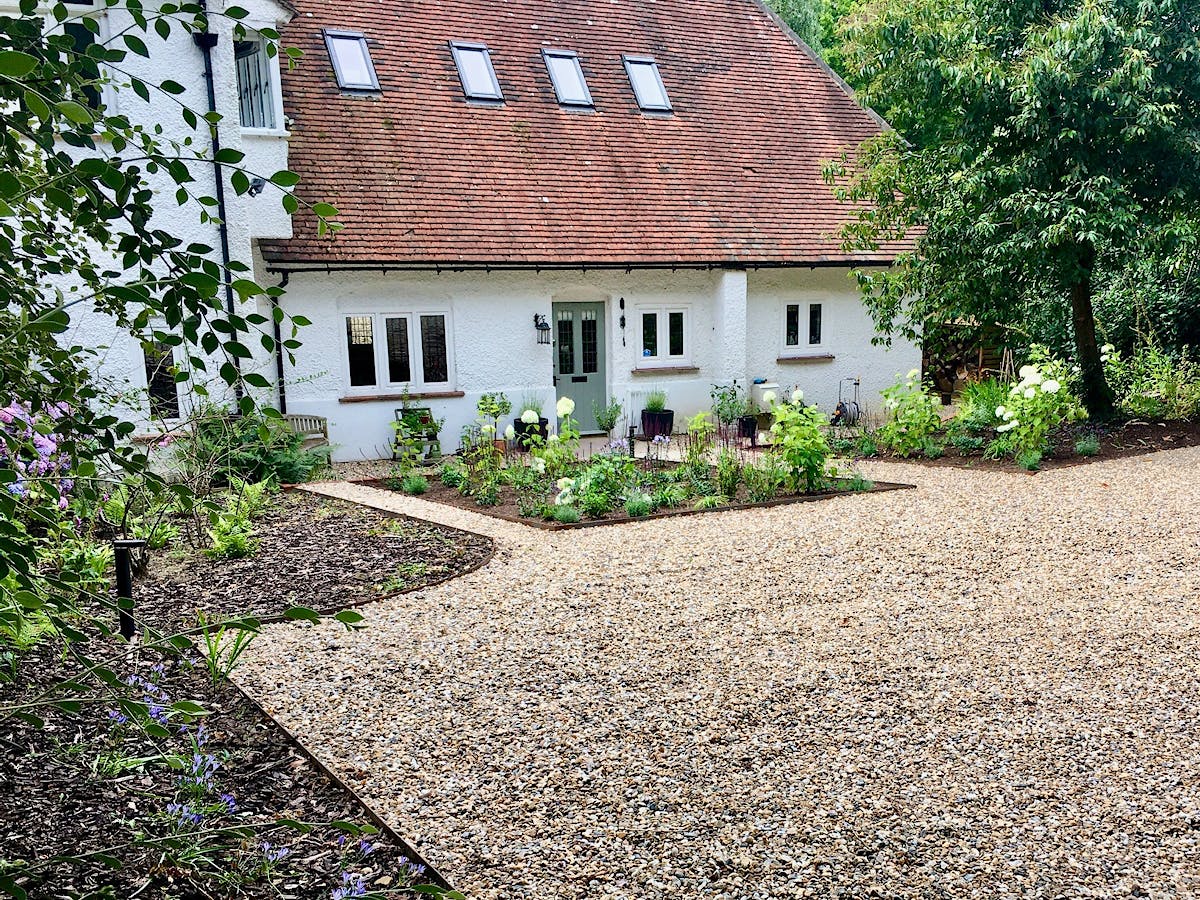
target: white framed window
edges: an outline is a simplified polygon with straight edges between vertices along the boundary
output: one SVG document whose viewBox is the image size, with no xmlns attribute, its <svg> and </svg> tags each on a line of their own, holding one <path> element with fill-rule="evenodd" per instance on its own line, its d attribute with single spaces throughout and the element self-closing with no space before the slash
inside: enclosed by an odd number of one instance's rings
<svg viewBox="0 0 1200 900">
<path fill-rule="evenodd" d="M 690 365 L 691 336 L 690 332 L 691 318 L 690 310 L 685 307 L 642 307 L 637 310 L 637 328 L 639 355 L 639 367 L 644 368 Z"/>
<path fill-rule="evenodd" d="M 633 56 L 625 55 L 623 59 L 625 68 L 640 109 L 644 111 L 661 112 L 671 112 L 672 108 L 657 62 L 652 57 Z"/>
<path fill-rule="evenodd" d="M 235 62 L 239 95 L 240 123 L 244 130 L 277 131 L 282 121 L 282 101 L 278 76 L 277 61 L 267 42 L 260 38 L 249 38 L 234 42 Z"/>
<path fill-rule="evenodd" d="M 783 352 L 785 356 L 801 356 L 823 348 L 825 344 L 824 304 L 820 302 L 797 302 L 783 304 Z"/>
<path fill-rule="evenodd" d="M 470 100 L 493 101 L 503 101 L 503 96 L 492 61 L 489 49 L 483 44 L 458 41 L 451 41 L 450 46 L 465 96 Z"/>
<path fill-rule="evenodd" d="M 381 89 L 365 37 L 362 32 L 325 29 L 323 33 L 326 46 L 339 87 L 347 91 L 376 92 Z"/>
<path fill-rule="evenodd" d="M 566 106 L 592 108 L 594 103 L 582 69 L 578 54 L 572 51 L 552 50 L 543 50 L 543 56 L 557 96 L 559 103 Z"/>
<path fill-rule="evenodd" d="M 445 310 L 415 310 L 383 313 L 344 313 L 346 382 L 351 393 L 372 393 L 381 389 L 448 390 L 453 382 L 453 354 L 449 312 Z"/>
</svg>

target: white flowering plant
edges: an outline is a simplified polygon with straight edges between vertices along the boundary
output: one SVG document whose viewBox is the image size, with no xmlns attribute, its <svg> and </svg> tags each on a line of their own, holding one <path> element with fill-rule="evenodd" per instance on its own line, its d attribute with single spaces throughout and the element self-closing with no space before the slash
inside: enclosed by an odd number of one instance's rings
<svg viewBox="0 0 1200 900">
<path fill-rule="evenodd" d="M 1050 431 L 1064 424 L 1086 418 L 1086 414 L 1073 389 L 1074 376 L 1067 364 L 1050 356 L 1044 348 L 1034 347 L 1030 361 L 1019 370 L 1019 381 L 1011 385 L 1007 401 L 996 408 L 997 430 L 1003 447 L 1029 468 L 1035 467 L 1047 449 Z"/>
<path fill-rule="evenodd" d="M 826 463 L 832 452 L 824 431 L 828 416 L 815 406 L 802 406 L 802 399 L 797 403 L 775 403 L 772 408 L 774 419 L 771 429 L 774 452 L 787 467 L 792 488 L 798 492 L 815 492 L 824 486 L 826 478 Z"/>
<path fill-rule="evenodd" d="M 1110 344 L 1105 344 L 1101 349 L 1106 379 L 1114 391 L 1118 404 L 1133 416 L 1163 419 L 1191 418 L 1200 413 L 1200 365 L 1188 359 L 1186 355 L 1177 359 L 1153 344 L 1140 345 L 1127 357 Z"/>
<path fill-rule="evenodd" d="M 905 376 L 897 375 L 896 383 L 882 391 L 883 402 L 888 418 L 876 433 L 876 441 L 903 458 L 925 450 L 931 444 L 933 436 L 941 426 L 938 400 L 921 380 L 919 369 L 913 369 Z"/>
</svg>

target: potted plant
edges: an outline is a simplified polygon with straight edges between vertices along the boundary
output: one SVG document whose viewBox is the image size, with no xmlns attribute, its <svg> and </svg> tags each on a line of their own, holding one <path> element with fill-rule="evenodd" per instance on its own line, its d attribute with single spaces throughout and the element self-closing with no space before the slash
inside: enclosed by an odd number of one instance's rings
<svg viewBox="0 0 1200 900">
<path fill-rule="evenodd" d="M 736 424 L 739 437 L 754 439 L 757 429 L 757 408 L 753 401 L 735 379 L 729 386 L 714 385 L 710 393 L 713 411 L 724 435 Z"/>
<path fill-rule="evenodd" d="M 518 446 L 528 449 L 539 440 L 544 443 L 548 437 L 549 431 L 549 420 L 542 415 L 543 401 L 538 395 L 528 395 L 523 398 L 520 408 L 521 412 L 520 417 L 514 421 L 514 428 Z"/>
<path fill-rule="evenodd" d="M 754 440 L 757 436 L 759 413 L 757 405 L 752 398 L 747 397 L 742 414 L 737 418 L 739 437 Z"/>
<path fill-rule="evenodd" d="M 666 408 L 667 394 L 665 390 L 654 390 L 648 394 L 641 415 L 641 422 L 643 434 L 648 441 L 660 436 L 669 436 L 673 433 L 674 411 Z"/>
</svg>

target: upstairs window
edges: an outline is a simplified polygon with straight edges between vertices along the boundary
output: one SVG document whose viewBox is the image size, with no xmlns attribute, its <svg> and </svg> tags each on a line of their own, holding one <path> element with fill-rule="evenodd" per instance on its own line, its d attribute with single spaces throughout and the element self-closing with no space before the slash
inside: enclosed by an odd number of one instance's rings
<svg viewBox="0 0 1200 900">
<path fill-rule="evenodd" d="M 469 100 L 502 101 L 503 97 L 492 62 L 488 48 L 482 44 L 459 42 L 451 42 L 451 49 L 465 95 Z"/>
<path fill-rule="evenodd" d="M 234 42 L 238 84 L 241 127 L 251 129 L 275 130 L 278 126 L 277 103 L 272 59 L 267 45 L 262 39 Z"/>
<path fill-rule="evenodd" d="M 585 107 L 593 107 L 593 101 L 584 76 L 578 55 L 571 51 L 545 50 L 543 54 L 559 103 L 566 106 Z"/>
<path fill-rule="evenodd" d="M 380 87 L 367 44 L 365 36 L 359 32 L 324 30 L 324 36 L 326 45 L 339 87 L 347 91 L 379 91 Z"/>
<path fill-rule="evenodd" d="M 657 64 L 653 58 L 645 57 L 625 56 L 623 61 L 640 109 L 644 111 L 670 112 L 672 107 Z"/>
</svg>

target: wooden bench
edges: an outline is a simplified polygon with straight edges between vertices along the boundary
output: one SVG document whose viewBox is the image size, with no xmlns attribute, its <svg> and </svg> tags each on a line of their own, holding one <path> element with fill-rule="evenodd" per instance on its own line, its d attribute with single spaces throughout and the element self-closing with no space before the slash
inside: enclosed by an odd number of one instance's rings
<svg viewBox="0 0 1200 900">
<path fill-rule="evenodd" d="M 284 419 L 292 431 L 304 438 L 302 449 L 309 449 L 313 447 L 329 445 L 328 421 L 326 417 L 311 415 L 285 414 Z"/>
</svg>

